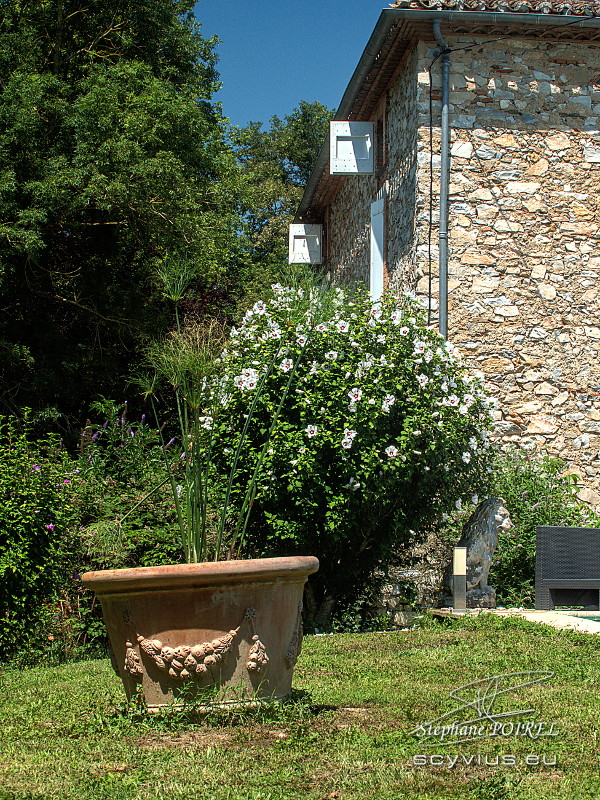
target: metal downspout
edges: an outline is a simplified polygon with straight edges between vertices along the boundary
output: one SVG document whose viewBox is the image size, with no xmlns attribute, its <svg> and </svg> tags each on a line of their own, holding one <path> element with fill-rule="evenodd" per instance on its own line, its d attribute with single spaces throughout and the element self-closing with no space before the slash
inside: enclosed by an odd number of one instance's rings
<svg viewBox="0 0 600 800">
<path fill-rule="evenodd" d="M 433 33 L 442 51 L 441 63 L 442 69 L 441 142 L 440 187 L 439 214 L 439 327 L 441 335 L 446 339 L 448 335 L 448 207 L 450 160 L 449 90 L 450 64 L 450 51 L 441 33 L 439 20 L 433 20 Z"/>
</svg>

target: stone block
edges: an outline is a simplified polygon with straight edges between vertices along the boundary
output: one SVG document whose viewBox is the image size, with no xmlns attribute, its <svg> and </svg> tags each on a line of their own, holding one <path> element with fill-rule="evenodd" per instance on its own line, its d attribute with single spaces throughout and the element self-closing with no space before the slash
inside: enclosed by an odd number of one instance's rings
<svg viewBox="0 0 600 800">
<path fill-rule="evenodd" d="M 572 143 L 570 138 L 564 133 L 558 133 L 553 135 L 546 137 L 544 143 L 546 147 L 552 151 L 559 151 L 564 150 L 570 147 Z"/>
<path fill-rule="evenodd" d="M 506 191 L 511 194 L 529 194 L 527 195 L 536 194 L 540 189 L 542 184 L 535 182 L 509 181 L 506 186 Z"/>
<path fill-rule="evenodd" d="M 546 284 L 540 284 L 538 287 L 538 293 L 540 297 L 546 300 L 554 300 L 557 295 L 556 289 L 552 285 Z"/>
</svg>

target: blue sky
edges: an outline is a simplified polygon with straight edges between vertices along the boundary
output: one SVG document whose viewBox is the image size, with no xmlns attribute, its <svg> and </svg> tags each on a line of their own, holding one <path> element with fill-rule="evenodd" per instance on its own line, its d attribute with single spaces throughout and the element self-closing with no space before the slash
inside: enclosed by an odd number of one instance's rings
<svg viewBox="0 0 600 800">
<path fill-rule="evenodd" d="M 389 0 L 353 0 L 343 3 L 324 0 L 201 0 L 195 6 L 195 14 L 203 26 L 203 36 L 216 34 L 222 41 L 218 47 L 219 67 L 223 88 L 214 98 L 222 103 L 224 113 L 234 125 L 244 125 L 251 121 L 268 122 L 273 115 L 286 116 L 303 100 L 311 102 L 317 100 L 332 108 L 337 107 L 382 9 L 389 6 Z"/>
</svg>

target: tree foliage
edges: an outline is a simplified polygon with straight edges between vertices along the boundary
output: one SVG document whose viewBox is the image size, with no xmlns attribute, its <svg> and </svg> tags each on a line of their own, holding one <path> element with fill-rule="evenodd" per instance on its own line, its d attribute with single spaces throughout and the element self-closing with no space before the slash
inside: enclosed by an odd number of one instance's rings
<svg viewBox="0 0 600 800">
<path fill-rule="evenodd" d="M 281 280 L 282 270 L 287 262 L 288 225 L 293 219 L 320 148 L 327 134 L 333 112 L 321 103 L 301 101 L 296 109 L 282 119 L 276 116 L 272 117 L 269 128 L 264 131 L 261 122 L 252 122 L 244 128 L 233 129 L 232 138 L 238 160 L 242 167 L 246 181 L 246 189 L 242 201 L 244 229 L 243 249 L 238 264 L 237 281 L 246 290 L 242 292 L 242 306 L 254 301 L 272 282 Z"/>
<path fill-rule="evenodd" d="M 188 0 L 16 0 L 0 10 L 0 344 L 3 364 L 0 395 L 5 407 L 14 408 L 28 403 L 37 408 L 57 406 L 63 411 L 79 409 L 100 393 L 110 394 L 121 382 L 144 339 L 163 327 L 160 281 L 156 278 L 167 255 L 199 281 L 213 281 L 226 264 L 236 233 L 237 170 L 233 153 L 225 141 L 225 122 L 210 99 L 216 87 L 214 42 L 203 38 L 191 13 L 193 3 Z"/>
</svg>

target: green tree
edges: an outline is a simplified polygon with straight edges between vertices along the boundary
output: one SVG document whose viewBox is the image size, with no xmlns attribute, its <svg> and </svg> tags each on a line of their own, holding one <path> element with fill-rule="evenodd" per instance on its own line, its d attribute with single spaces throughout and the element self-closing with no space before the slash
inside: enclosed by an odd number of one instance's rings
<svg viewBox="0 0 600 800">
<path fill-rule="evenodd" d="M 202 38 L 189 0 L 15 0 L 0 10 L 0 392 L 3 405 L 11 409 L 27 404 L 38 410 L 49 406 L 77 413 L 99 394 L 118 394 L 144 340 L 169 324 L 162 300 L 160 278 L 165 260 L 185 271 L 187 284 L 213 284 L 226 263 L 237 231 L 237 168 L 232 151 L 225 141 L 226 123 L 211 100 L 216 84 L 214 41 Z"/>
<path fill-rule="evenodd" d="M 241 210 L 244 224 L 244 236 L 241 241 L 242 251 L 238 266 L 237 282 L 243 290 L 242 307 L 255 300 L 265 287 L 282 278 L 282 270 L 287 262 L 288 225 L 293 219 L 320 148 L 328 132 L 328 128 L 333 112 L 321 103 L 301 101 L 296 109 L 282 120 L 276 116 L 272 117 L 269 128 L 264 130 L 260 122 L 250 122 L 247 127 L 233 129 L 232 140 L 246 180 L 246 190 L 243 197 Z"/>
</svg>

